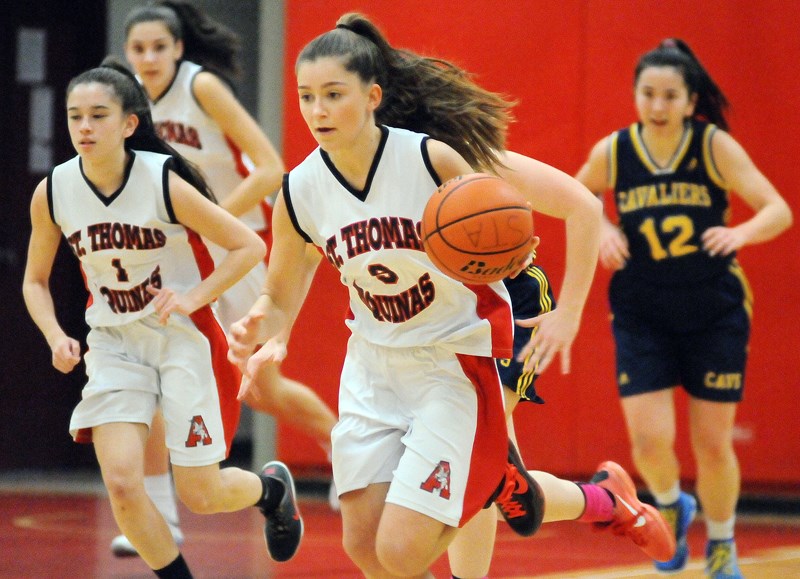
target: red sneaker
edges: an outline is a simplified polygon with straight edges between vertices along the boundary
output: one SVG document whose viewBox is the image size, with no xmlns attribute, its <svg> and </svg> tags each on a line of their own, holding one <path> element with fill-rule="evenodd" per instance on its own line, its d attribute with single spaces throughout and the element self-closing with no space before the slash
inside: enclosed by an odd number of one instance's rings
<svg viewBox="0 0 800 579">
<path fill-rule="evenodd" d="M 514 444 L 509 439 L 508 460 L 504 476 L 487 505 L 486 509 L 493 503 L 498 507 L 503 517 L 512 529 L 518 534 L 525 537 L 533 535 L 541 525 L 544 513 L 544 497 L 541 488 L 525 468 Z"/>
<path fill-rule="evenodd" d="M 676 543 L 674 534 L 657 509 L 639 501 L 633 481 L 623 468 L 615 462 L 607 461 L 600 464 L 596 473 L 590 481 L 609 491 L 613 496 L 615 503 L 612 521 L 605 523 L 594 523 L 596 528 L 610 528 L 614 534 L 627 536 L 651 558 L 660 561 L 668 561 L 673 558 L 676 550 Z"/>
</svg>

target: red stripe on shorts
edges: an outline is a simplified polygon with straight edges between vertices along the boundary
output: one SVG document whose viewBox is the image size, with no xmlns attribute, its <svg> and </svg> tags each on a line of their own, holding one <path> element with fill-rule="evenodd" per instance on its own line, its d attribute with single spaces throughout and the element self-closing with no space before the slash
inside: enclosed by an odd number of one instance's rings
<svg viewBox="0 0 800 579">
<path fill-rule="evenodd" d="M 477 398 L 476 430 L 471 458 L 470 471 L 467 483 L 460 526 L 464 524 L 482 509 L 501 481 L 507 461 L 508 439 L 502 390 L 494 359 L 460 354 L 456 354 L 464 373 L 475 387 Z"/>
<path fill-rule="evenodd" d="M 212 366 L 216 381 L 226 445 L 226 457 L 228 456 L 239 421 L 241 404 L 237 397 L 238 392 L 241 382 L 241 374 L 236 366 L 227 360 L 228 346 L 225 334 L 212 312 L 211 307 L 207 305 L 191 314 L 191 318 L 198 330 L 208 339 L 212 361 Z"/>
<path fill-rule="evenodd" d="M 491 327 L 492 357 L 497 358 L 511 358 L 513 354 L 513 317 L 510 303 L 503 298 L 488 285 L 482 284 L 463 284 L 470 290 L 476 294 L 477 298 L 476 312 L 480 318 L 488 321 Z"/>
</svg>

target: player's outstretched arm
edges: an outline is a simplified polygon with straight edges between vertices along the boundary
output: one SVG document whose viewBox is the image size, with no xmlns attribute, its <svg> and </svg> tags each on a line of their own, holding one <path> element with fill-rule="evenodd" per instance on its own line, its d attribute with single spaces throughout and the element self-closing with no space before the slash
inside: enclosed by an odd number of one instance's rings
<svg viewBox="0 0 800 579">
<path fill-rule="evenodd" d="M 533 339 L 520 353 L 519 359 L 524 360 L 533 352 L 525 366 L 525 371 L 533 370 L 538 363 L 538 371 L 543 372 L 558 353 L 561 357 L 561 369 L 564 374 L 570 371 L 570 349 L 578 330 L 584 306 L 590 290 L 597 261 L 602 211 L 602 204 L 590 191 L 574 178 L 546 164 L 520 154 L 508 151 L 501 158 L 504 167 L 497 167 L 498 174 L 519 189 L 530 202 L 535 211 L 560 219 L 565 222 L 567 243 L 565 273 L 560 293 L 557 300 L 558 305 L 553 311 L 520 324 L 539 327 Z"/>
</svg>

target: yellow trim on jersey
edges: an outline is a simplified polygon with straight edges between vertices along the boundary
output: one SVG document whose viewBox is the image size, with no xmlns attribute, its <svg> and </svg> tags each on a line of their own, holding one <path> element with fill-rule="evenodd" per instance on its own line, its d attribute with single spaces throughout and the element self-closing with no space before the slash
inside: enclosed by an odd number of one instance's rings
<svg viewBox="0 0 800 579">
<path fill-rule="evenodd" d="M 522 372 L 518 378 L 515 388 L 517 394 L 521 399 L 530 400 L 530 398 L 524 394 L 535 379 L 536 375 L 536 371 L 538 368 L 538 361 L 536 365 L 531 371 Z M 523 365 L 528 362 L 533 353 L 532 351 L 524 360 Z M 536 328 L 534 328 L 531 335 L 531 339 L 536 335 Z"/>
<path fill-rule="evenodd" d="M 750 319 L 752 320 L 754 299 L 753 293 L 744 271 L 736 260 L 733 260 L 729 266 L 729 271 L 736 277 L 737 277 L 742 285 L 744 296 L 744 300 L 743 305 Z"/>
<path fill-rule="evenodd" d="M 553 301 L 549 294 L 549 280 L 542 269 L 534 265 L 530 265 L 523 273 L 538 281 L 539 289 L 539 304 L 540 314 L 549 313 L 553 308 Z M 530 401 L 530 398 L 524 395 L 528 387 L 532 384 L 536 377 L 536 372 L 538 369 L 538 362 L 532 370 L 520 373 L 514 389 L 519 397 Z M 526 364 L 534 352 L 525 357 L 523 364 Z M 534 328 L 531 334 L 531 339 L 536 335 L 536 328 Z"/>
<path fill-rule="evenodd" d="M 615 132 L 611 134 L 609 141 L 608 160 L 608 167 L 607 171 L 608 179 L 608 189 L 614 192 L 617 178 L 617 166 L 618 162 L 617 158 L 618 154 L 618 141 L 619 133 L 615 131 Z"/>
<path fill-rule="evenodd" d="M 539 267 L 531 265 L 525 270 L 525 274 L 537 280 L 539 285 L 540 292 L 539 303 L 540 314 L 547 313 L 553 310 L 553 302 L 549 295 L 549 281 L 547 277 Z"/>
<path fill-rule="evenodd" d="M 689 124 L 685 125 L 681 141 L 671 159 L 664 168 L 659 167 L 653 160 L 645 145 L 640 133 L 638 123 L 634 123 L 630 128 L 631 140 L 635 151 L 640 160 L 650 172 L 655 175 L 674 173 L 677 169 L 688 150 L 693 137 L 693 127 Z"/>
<path fill-rule="evenodd" d="M 702 147 L 704 164 L 707 173 L 711 179 L 717 186 L 726 191 L 729 189 L 723 178 L 719 172 L 714 161 L 712 152 L 711 143 L 713 136 L 717 129 L 716 125 L 708 124 L 704 132 Z"/>
</svg>

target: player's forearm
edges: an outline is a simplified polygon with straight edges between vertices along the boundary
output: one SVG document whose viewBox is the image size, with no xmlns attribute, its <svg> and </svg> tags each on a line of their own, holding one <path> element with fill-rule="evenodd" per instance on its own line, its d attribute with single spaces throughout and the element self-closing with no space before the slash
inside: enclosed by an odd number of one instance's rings
<svg viewBox="0 0 800 579">
<path fill-rule="evenodd" d="M 59 323 L 56 316 L 55 309 L 51 294 L 48 287 L 37 283 L 24 282 L 23 287 L 23 296 L 29 314 L 49 345 L 52 346 L 60 338 L 66 335 Z"/>
<path fill-rule="evenodd" d="M 575 211 L 565 220 L 566 228 L 566 242 L 567 246 L 565 272 L 561 289 L 557 302 L 559 308 L 574 310 L 579 317 L 582 312 L 590 290 L 596 266 L 599 251 L 602 209 L 600 205 L 592 203 L 581 207 Z"/>
</svg>

